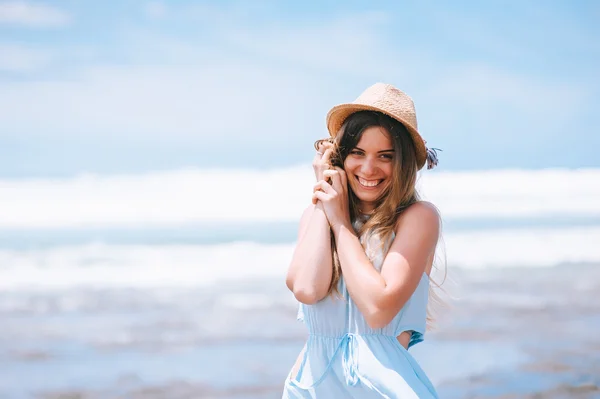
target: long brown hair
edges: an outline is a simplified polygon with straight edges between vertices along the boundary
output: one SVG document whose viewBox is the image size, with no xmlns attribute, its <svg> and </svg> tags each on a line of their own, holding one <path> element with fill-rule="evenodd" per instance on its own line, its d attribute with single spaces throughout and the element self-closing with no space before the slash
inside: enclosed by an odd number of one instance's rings
<svg viewBox="0 0 600 399">
<path fill-rule="evenodd" d="M 385 129 L 390 135 L 394 150 L 392 177 L 392 182 L 376 201 L 375 208 L 370 217 L 357 231 L 358 237 L 367 236 L 365 243 L 369 241 L 368 237 L 378 237 L 380 248 L 383 249 L 385 244 L 394 233 L 397 220 L 404 210 L 420 200 L 416 187 L 417 172 L 418 172 L 415 146 L 410 135 L 402 123 L 384 114 L 374 111 L 360 111 L 350 115 L 345 121 L 335 138 L 324 139 L 315 141 L 315 149 L 323 141 L 329 141 L 335 144 L 331 159 L 331 165 L 343 168 L 344 162 L 349 153 L 356 147 L 366 129 L 375 126 L 379 126 Z M 338 286 L 342 272 L 333 235 L 331 235 L 331 249 L 333 260 L 333 269 L 332 278 L 327 295 L 340 294 Z M 350 218 L 353 224 L 360 217 L 359 200 L 352 190 L 348 187 L 348 197 Z M 433 299 L 439 299 L 436 294 Z"/>
</svg>

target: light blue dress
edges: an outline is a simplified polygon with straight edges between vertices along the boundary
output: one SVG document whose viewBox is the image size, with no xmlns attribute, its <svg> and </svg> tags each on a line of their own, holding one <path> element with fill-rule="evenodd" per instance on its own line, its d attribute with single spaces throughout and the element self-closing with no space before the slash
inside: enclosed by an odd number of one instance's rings
<svg viewBox="0 0 600 399">
<path fill-rule="evenodd" d="M 344 298 L 330 296 L 313 305 L 299 304 L 298 319 L 303 321 L 309 333 L 302 361 L 295 377 L 290 373 L 286 379 L 282 398 L 316 398 L 320 399 L 339 398 L 438 398 L 435 388 L 414 358 L 398 341 L 396 337 L 405 331 L 412 331 L 409 347 L 423 341 L 426 324 L 426 310 L 428 299 L 429 277 L 424 273 L 416 290 L 405 305 L 387 326 L 377 329 L 370 328 L 350 296 L 342 277 L 338 287 Z M 376 269 L 380 272 L 384 257 L 393 238 L 393 234 L 382 250 L 371 250 L 377 246 L 377 240 L 371 237 L 365 251 Z M 354 224 L 356 231 L 362 222 L 357 220 Z M 361 242 L 365 243 L 365 238 L 361 236 Z"/>
</svg>

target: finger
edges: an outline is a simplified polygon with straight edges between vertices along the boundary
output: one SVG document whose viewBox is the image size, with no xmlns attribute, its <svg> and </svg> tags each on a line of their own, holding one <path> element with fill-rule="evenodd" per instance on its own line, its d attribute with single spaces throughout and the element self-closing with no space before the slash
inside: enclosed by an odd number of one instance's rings
<svg viewBox="0 0 600 399">
<path fill-rule="evenodd" d="M 336 173 L 336 174 L 332 176 L 332 180 L 331 185 L 334 190 L 338 193 L 342 193 L 345 191 L 344 190 L 341 177 L 339 173 Z"/>
<path fill-rule="evenodd" d="M 321 180 L 315 184 L 313 188 L 313 192 L 319 191 L 324 192 L 329 194 L 333 194 L 334 191 L 332 186 L 327 182 L 325 180 Z"/>
<path fill-rule="evenodd" d="M 332 179 L 333 175 L 337 173 L 338 172 L 332 169 L 328 169 L 323 171 L 323 175 L 322 179 L 326 181 L 331 185 L 333 181 Z"/>
<path fill-rule="evenodd" d="M 331 156 L 333 152 L 333 148 L 328 148 L 323 152 L 322 161 L 328 162 L 331 158 Z"/>
<path fill-rule="evenodd" d="M 315 198 L 318 200 L 324 201 L 324 202 L 329 200 L 331 196 L 321 191 L 317 191 L 313 193 L 313 198 Z"/>
<path fill-rule="evenodd" d="M 326 140 L 324 140 L 319 143 L 318 150 L 319 152 L 323 152 L 327 149 L 329 148 L 333 148 L 333 143 L 330 142 Z"/>
<path fill-rule="evenodd" d="M 326 146 L 331 148 L 324 149 L 324 147 L 320 146 L 318 151 L 315 154 L 313 158 L 313 165 L 315 166 L 319 166 L 323 168 L 330 168 L 329 160 L 333 151 L 333 149 L 331 143 L 327 143 L 330 145 Z"/>
<path fill-rule="evenodd" d="M 338 170 L 332 169 L 334 170 L 327 170 L 323 172 L 323 177 L 324 179 L 328 178 L 332 179 L 330 184 L 334 190 L 338 193 L 341 193 L 343 190 L 342 180 L 340 174 Z"/>
<path fill-rule="evenodd" d="M 316 165 L 321 161 L 323 154 L 324 153 L 316 152 L 313 158 L 313 164 Z"/>
<path fill-rule="evenodd" d="M 320 151 L 320 147 L 321 147 L 324 141 L 326 141 L 326 139 L 322 139 L 315 141 L 314 146 L 314 147 L 316 151 Z"/>
<path fill-rule="evenodd" d="M 315 152 L 312 163 L 315 174 L 317 181 L 322 179 L 322 172 L 323 170 L 328 168 L 328 166 L 323 164 L 323 161 L 322 161 L 324 154 L 319 152 Z"/>
<path fill-rule="evenodd" d="M 333 168 L 338 172 L 341 178 L 341 182 L 344 187 L 348 186 L 347 185 L 347 176 L 345 171 L 343 168 L 335 166 L 337 167 Z"/>
<path fill-rule="evenodd" d="M 324 181 L 326 178 L 330 178 L 339 173 L 337 170 L 333 169 L 323 170 L 323 175 Z"/>
</svg>

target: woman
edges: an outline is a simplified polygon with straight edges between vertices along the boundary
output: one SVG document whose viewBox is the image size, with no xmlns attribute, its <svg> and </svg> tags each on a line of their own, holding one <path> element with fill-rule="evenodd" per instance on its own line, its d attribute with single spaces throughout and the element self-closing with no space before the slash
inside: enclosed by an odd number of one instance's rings
<svg viewBox="0 0 600 399">
<path fill-rule="evenodd" d="M 378 83 L 370 87 L 352 103 L 336 106 L 327 114 L 327 124 L 331 139 L 316 141 L 317 152 L 313 164 L 318 182 L 314 187 L 313 202 L 304 212 L 301 218 L 297 243 L 285 282 L 300 303 L 298 316 L 310 330 L 308 340 L 286 380 L 283 398 L 438 398 L 433 385 L 408 351 L 411 346 L 423 340 L 426 326 L 431 271 L 440 229 L 440 217 L 434 205 L 419 200 L 415 188 L 417 171 L 427 163 L 429 169 L 437 164 L 436 151 L 428 148 L 418 132 L 413 102 L 407 95 L 392 86 Z"/>
</svg>

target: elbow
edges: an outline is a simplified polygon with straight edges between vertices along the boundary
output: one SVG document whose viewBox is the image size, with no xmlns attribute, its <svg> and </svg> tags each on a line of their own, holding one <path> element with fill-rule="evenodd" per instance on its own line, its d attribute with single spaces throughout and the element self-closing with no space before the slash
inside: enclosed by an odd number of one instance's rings
<svg viewBox="0 0 600 399">
<path fill-rule="evenodd" d="M 390 321 L 382 318 L 372 317 L 366 319 L 366 321 L 370 328 L 375 330 L 376 329 L 380 329 L 385 327 Z"/>
<path fill-rule="evenodd" d="M 393 318 L 386 312 L 376 309 L 374 309 L 365 316 L 365 320 L 368 325 L 371 329 L 379 329 L 383 328 L 389 324 Z"/>
<path fill-rule="evenodd" d="M 320 301 L 321 297 L 315 290 L 311 289 L 304 289 L 300 288 L 298 289 L 293 289 L 292 291 L 296 299 L 300 302 L 304 304 L 311 305 L 315 304 Z"/>
<path fill-rule="evenodd" d="M 323 297 L 314 289 L 309 287 L 305 287 L 298 284 L 294 284 L 293 279 L 287 277 L 286 281 L 286 285 L 293 294 L 296 299 L 300 302 L 305 304 L 310 305 L 317 303 Z"/>
<path fill-rule="evenodd" d="M 295 284 L 290 278 L 286 282 L 287 287 L 293 294 L 296 299 L 300 302 L 304 304 L 311 305 L 315 304 L 321 300 L 325 295 L 321 295 L 315 288 L 299 284 Z"/>
<path fill-rule="evenodd" d="M 378 300 L 373 301 L 367 305 L 363 314 L 365 321 L 370 328 L 375 329 L 380 329 L 386 327 L 394 318 L 406 303 L 406 299 L 400 298 L 396 295 L 388 296 L 379 297 Z"/>
<path fill-rule="evenodd" d="M 298 301 L 304 304 L 311 305 L 315 304 L 327 296 L 328 290 L 329 287 L 321 284 L 315 283 L 311 281 L 304 281 L 301 279 L 296 278 L 292 275 L 288 274 L 286 281 L 286 286 L 293 294 Z"/>
</svg>

